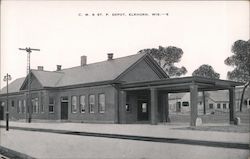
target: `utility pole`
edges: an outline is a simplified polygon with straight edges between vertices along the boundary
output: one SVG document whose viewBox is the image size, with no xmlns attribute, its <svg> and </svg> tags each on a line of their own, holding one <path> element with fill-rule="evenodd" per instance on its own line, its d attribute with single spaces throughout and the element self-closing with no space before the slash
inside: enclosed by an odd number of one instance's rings
<svg viewBox="0 0 250 159">
<path fill-rule="evenodd" d="M 31 95 L 30 90 L 31 92 L 31 77 L 30 72 L 31 74 L 30 67 L 30 53 L 33 51 L 40 51 L 40 49 L 33 49 L 29 47 L 30 48 L 25 47 L 27 48 L 19 48 L 19 50 L 23 50 L 27 52 L 27 67 L 28 83 L 28 101 L 26 102 L 27 104 L 28 111 L 25 112 L 28 112 L 28 123 L 31 123 L 32 107 L 31 99 Z"/>
<path fill-rule="evenodd" d="M 5 75 L 3 81 L 5 81 L 7 84 L 6 89 L 7 87 L 7 91 L 6 106 L 6 131 L 10 130 L 9 129 L 9 106 L 8 102 L 9 104 L 8 100 L 9 102 L 8 95 L 8 81 L 11 80 L 11 76 L 7 73 L 6 77 Z"/>
</svg>

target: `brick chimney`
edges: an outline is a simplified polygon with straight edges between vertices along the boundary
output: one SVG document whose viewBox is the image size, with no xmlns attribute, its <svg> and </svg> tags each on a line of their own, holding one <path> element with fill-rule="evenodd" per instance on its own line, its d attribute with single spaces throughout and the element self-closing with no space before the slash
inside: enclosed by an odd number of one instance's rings
<svg viewBox="0 0 250 159">
<path fill-rule="evenodd" d="M 86 65 L 87 63 L 87 56 L 83 55 L 82 57 L 81 55 L 81 62 L 80 63 L 82 67 Z"/>
<path fill-rule="evenodd" d="M 57 71 L 60 71 L 62 66 L 61 65 L 57 65 Z"/>
<path fill-rule="evenodd" d="M 113 53 L 109 53 L 107 54 L 108 56 L 108 60 L 113 60 Z"/>
<path fill-rule="evenodd" d="M 44 67 L 42 66 L 37 66 L 37 70 L 42 71 L 44 70 Z"/>
</svg>

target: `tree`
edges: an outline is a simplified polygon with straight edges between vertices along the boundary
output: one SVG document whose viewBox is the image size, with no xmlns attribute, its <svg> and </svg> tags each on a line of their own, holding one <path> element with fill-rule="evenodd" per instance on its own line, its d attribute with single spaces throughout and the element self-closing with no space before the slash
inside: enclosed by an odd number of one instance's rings
<svg viewBox="0 0 250 159">
<path fill-rule="evenodd" d="M 202 65 L 192 73 L 192 76 L 197 76 L 209 78 L 215 79 L 219 79 L 220 78 L 220 74 L 214 71 L 213 67 L 207 64 L 204 64 Z M 210 96 L 209 95 L 207 92 L 206 94 L 203 90 L 202 94 L 203 98 L 203 104 L 204 108 L 203 111 L 204 109 L 203 113 L 206 114 L 206 108 L 205 103 L 206 97 Z"/>
<path fill-rule="evenodd" d="M 226 58 L 224 62 L 226 65 L 234 67 L 234 69 L 233 70 L 228 72 L 227 75 L 227 76 L 229 79 L 245 83 L 241 96 L 240 107 L 240 111 L 242 111 L 242 108 L 244 96 L 246 88 L 250 85 L 250 38 L 248 41 L 240 40 L 235 41 L 233 45 L 231 50 L 233 54 L 232 56 Z"/>
<path fill-rule="evenodd" d="M 192 76 L 197 76 L 209 78 L 215 79 L 219 79 L 220 78 L 220 74 L 214 71 L 213 67 L 207 64 L 204 64 L 202 65 L 192 73 Z"/>
<path fill-rule="evenodd" d="M 159 48 L 158 49 L 154 48 L 150 49 L 144 49 L 139 51 L 138 53 L 147 53 L 151 55 L 155 60 L 164 70 L 169 76 L 170 77 L 174 77 L 183 75 L 187 73 L 187 72 L 186 68 L 182 66 L 180 68 L 174 65 L 175 63 L 179 62 L 183 54 L 183 53 L 182 49 L 172 46 L 165 47 L 159 46 Z"/>
</svg>

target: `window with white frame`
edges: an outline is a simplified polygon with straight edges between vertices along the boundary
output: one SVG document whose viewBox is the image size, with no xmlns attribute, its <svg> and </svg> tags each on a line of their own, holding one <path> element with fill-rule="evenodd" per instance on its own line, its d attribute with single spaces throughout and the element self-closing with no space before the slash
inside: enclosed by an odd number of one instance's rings
<svg viewBox="0 0 250 159">
<path fill-rule="evenodd" d="M 213 104 L 211 102 L 209 105 L 209 109 L 213 109 Z"/>
<path fill-rule="evenodd" d="M 226 103 L 223 103 L 223 109 L 227 109 Z"/>
<path fill-rule="evenodd" d="M 99 94 L 98 97 L 98 101 L 99 113 L 104 113 L 105 111 L 105 94 Z"/>
<path fill-rule="evenodd" d="M 38 113 L 38 98 L 33 98 L 32 101 L 33 112 L 36 113 Z"/>
<path fill-rule="evenodd" d="M 71 109 L 72 113 L 76 113 L 77 111 L 77 97 L 76 96 L 72 96 L 71 99 Z"/>
<path fill-rule="evenodd" d="M 49 113 L 54 113 L 54 109 L 55 101 L 53 97 L 49 97 Z"/>
<path fill-rule="evenodd" d="M 95 95 L 89 95 L 89 111 L 90 113 L 94 113 L 95 99 Z"/>
<path fill-rule="evenodd" d="M 217 105 L 217 109 L 221 109 L 221 106 L 219 102 Z"/>
<path fill-rule="evenodd" d="M 26 114 L 26 100 L 24 98 L 23 103 L 23 110 L 22 108 L 24 114 L 25 112 Z"/>
<path fill-rule="evenodd" d="M 86 96 L 82 95 L 80 97 L 80 111 L 81 113 L 85 113 L 86 109 L 86 102 L 85 97 Z"/>
<path fill-rule="evenodd" d="M 43 113 L 44 113 L 44 109 L 43 98 L 43 94 L 41 94 L 40 103 L 40 112 Z"/>
<path fill-rule="evenodd" d="M 17 113 L 22 113 L 22 100 L 18 100 L 18 102 Z"/>
</svg>

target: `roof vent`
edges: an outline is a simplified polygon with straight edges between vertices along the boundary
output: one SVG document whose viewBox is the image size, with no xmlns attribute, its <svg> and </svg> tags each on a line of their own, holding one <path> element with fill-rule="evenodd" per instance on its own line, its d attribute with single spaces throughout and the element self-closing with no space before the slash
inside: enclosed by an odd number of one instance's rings
<svg viewBox="0 0 250 159">
<path fill-rule="evenodd" d="M 37 66 L 37 70 L 42 71 L 44 70 L 44 67 L 42 66 Z"/>
<path fill-rule="evenodd" d="M 87 56 L 83 56 L 85 55 L 81 56 L 81 66 L 85 66 L 87 63 Z"/>
<path fill-rule="evenodd" d="M 57 65 L 57 71 L 60 71 L 62 66 L 61 65 Z"/>
<path fill-rule="evenodd" d="M 107 54 L 108 56 L 108 60 L 112 60 L 113 58 L 113 53 L 109 53 Z"/>
</svg>

